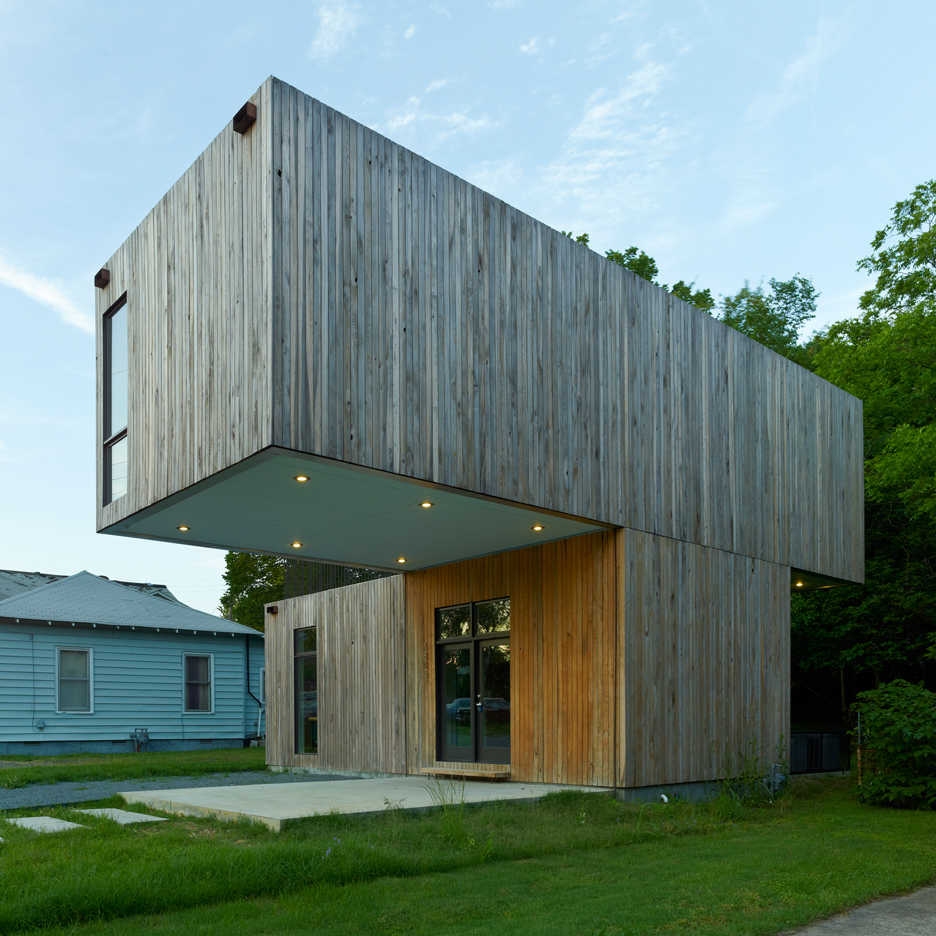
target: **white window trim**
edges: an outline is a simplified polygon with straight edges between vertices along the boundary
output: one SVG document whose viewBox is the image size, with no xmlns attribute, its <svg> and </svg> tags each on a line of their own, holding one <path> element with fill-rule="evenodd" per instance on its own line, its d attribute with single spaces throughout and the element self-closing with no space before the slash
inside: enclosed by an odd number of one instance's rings
<svg viewBox="0 0 936 936">
<path fill-rule="evenodd" d="M 94 714 L 94 679 L 93 648 L 85 646 L 73 645 L 55 645 L 55 694 L 56 714 L 82 716 Z M 60 654 L 61 650 L 72 651 L 82 651 L 88 653 L 89 709 L 80 711 L 72 710 L 62 710 L 60 700 Z"/>
<path fill-rule="evenodd" d="M 182 715 L 201 716 L 214 714 L 215 706 L 214 652 L 192 652 L 182 652 L 182 670 L 181 674 L 182 682 L 181 688 L 182 698 Z M 207 657 L 209 661 L 210 699 L 210 710 L 188 710 L 187 705 L 187 697 L 186 660 L 190 657 Z"/>
<path fill-rule="evenodd" d="M 265 666 L 259 669 L 259 691 L 258 693 L 261 705 L 265 707 L 266 703 L 266 689 Z"/>
</svg>

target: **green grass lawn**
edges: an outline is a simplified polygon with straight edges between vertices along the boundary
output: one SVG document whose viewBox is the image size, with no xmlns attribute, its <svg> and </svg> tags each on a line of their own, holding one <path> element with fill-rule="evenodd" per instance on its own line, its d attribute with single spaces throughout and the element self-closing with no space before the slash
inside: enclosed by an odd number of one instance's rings
<svg viewBox="0 0 936 936">
<path fill-rule="evenodd" d="M 391 808 L 382 814 L 362 817 L 331 815 L 305 820 L 278 834 L 259 826 L 185 818 L 150 826 L 118 827 L 58 808 L 46 812 L 85 823 L 89 828 L 45 836 L 7 825 L 0 826 L 0 932 L 95 934 L 287 934 L 291 933 L 482 934 L 766 934 L 778 932 L 882 895 L 914 888 L 936 879 L 936 814 L 865 807 L 852 799 L 846 780 L 808 782 L 774 805 L 740 811 L 724 802 L 712 808 L 678 803 L 628 806 L 598 795 L 558 794 L 536 804 L 500 803 L 415 814 Z"/>
<path fill-rule="evenodd" d="M 216 749 L 181 752 L 154 752 L 110 754 L 79 754 L 40 758 L 24 756 L 4 756 L 1 760 L 11 766 L 0 766 L 0 788 L 13 789 L 36 783 L 50 783 L 66 781 L 87 782 L 102 780 L 122 780 L 174 776 L 195 776 L 209 773 L 266 770 L 265 750 L 261 748 L 238 748 Z"/>
</svg>

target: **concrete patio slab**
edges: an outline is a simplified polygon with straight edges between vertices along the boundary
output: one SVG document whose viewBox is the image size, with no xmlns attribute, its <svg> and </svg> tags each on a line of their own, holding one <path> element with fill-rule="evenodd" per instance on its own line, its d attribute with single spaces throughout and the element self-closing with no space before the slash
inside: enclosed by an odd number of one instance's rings
<svg viewBox="0 0 936 936">
<path fill-rule="evenodd" d="M 169 821 L 163 817 L 155 817 L 116 808 L 100 808 L 98 809 L 76 809 L 75 812 L 83 813 L 89 815 L 107 818 L 121 825 L 141 823 L 158 822 Z"/>
<path fill-rule="evenodd" d="M 39 816 L 35 817 L 12 818 L 5 821 L 26 828 L 41 832 L 56 832 L 85 827 L 81 825 L 52 817 Z"/>
<path fill-rule="evenodd" d="M 343 780 L 326 783 L 315 782 L 287 784 L 123 792 L 119 793 L 127 802 L 144 804 L 152 808 L 181 815 L 214 817 L 231 821 L 245 819 L 261 823 L 278 832 L 288 822 L 306 817 L 334 812 L 353 814 L 384 811 L 389 808 L 426 809 L 434 806 L 429 790 L 433 783 L 424 777 L 401 776 L 392 778 Z M 497 783 L 470 781 L 456 783 L 443 782 L 443 786 L 468 803 L 481 803 L 499 800 L 532 801 L 559 790 L 574 790 L 611 795 L 612 789 L 564 785 L 509 782 Z"/>
</svg>

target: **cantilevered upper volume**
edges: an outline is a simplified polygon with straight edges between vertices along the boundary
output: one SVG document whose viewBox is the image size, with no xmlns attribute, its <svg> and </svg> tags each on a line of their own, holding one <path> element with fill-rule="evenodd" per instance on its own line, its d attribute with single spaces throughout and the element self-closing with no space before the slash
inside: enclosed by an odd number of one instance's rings
<svg viewBox="0 0 936 936">
<path fill-rule="evenodd" d="M 795 568 L 819 581 L 863 579 L 862 418 L 860 401 L 529 216 L 278 80 L 268 79 L 109 260 L 98 279 L 98 529 L 105 532 L 410 571 L 612 527 L 623 527 Z"/>
</svg>

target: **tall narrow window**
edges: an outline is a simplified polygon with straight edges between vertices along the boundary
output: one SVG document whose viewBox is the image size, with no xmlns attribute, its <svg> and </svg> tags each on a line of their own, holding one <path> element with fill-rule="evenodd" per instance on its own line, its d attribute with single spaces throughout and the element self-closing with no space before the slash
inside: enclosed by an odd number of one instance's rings
<svg viewBox="0 0 936 936">
<path fill-rule="evenodd" d="M 127 443 L 128 409 L 128 342 L 126 293 L 105 315 L 104 327 L 104 503 L 109 503 L 124 495 L 127 489 L 128 448 Z"/>
<path fill-rule="evenodd" d="M 58 647 L 57 652 L 57 712 L 92 713 L 91 670 L 91 650 L 84 648 L 72 648 Z"/>
<path fill-rule="evenodd" d="M 317 673 L 317 627 L 295 631 L 295 685 L 296 753 L 318 754 Z"/>
<path fill-rule="evenodd" d="M 207 655 L 183 654 L 184 684 L 184 712 L 212 713 L 212 656 Z"/>
</svg>

